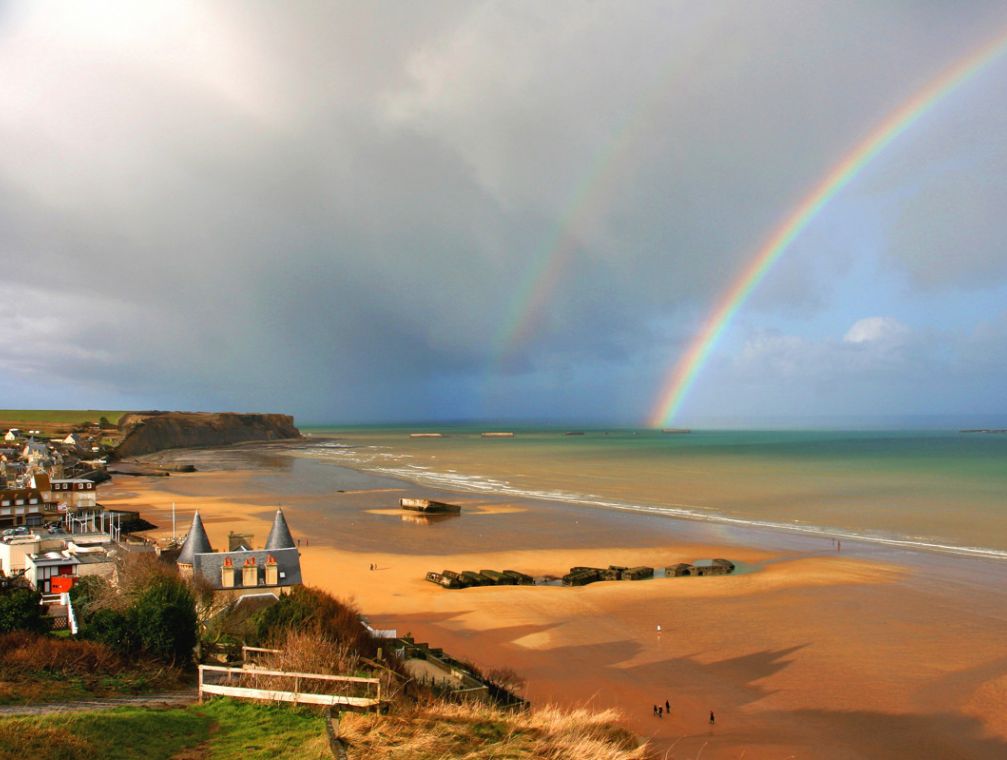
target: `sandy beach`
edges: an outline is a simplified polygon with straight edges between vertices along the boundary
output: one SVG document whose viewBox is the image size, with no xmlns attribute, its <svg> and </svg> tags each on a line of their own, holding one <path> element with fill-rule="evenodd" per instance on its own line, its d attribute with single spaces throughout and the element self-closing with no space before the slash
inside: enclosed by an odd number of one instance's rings
<svg viewBox="0 0 1007 760">
<path fill-rule="evenodd" d="M 526 694 L 533 703 L 588 704 L 619 707 L 629 728 L 652 740 L 659 756 L 718 758 L 996 758 L 1007 756 L 1007 569 L 999 562 L 890 550 L 844 542 L 840 553 L 829 540 L 726 529 L 659 517 L 628 515 L 550 503 L 446 493 L 279 453 L 263 455 L 231 451 L 191 453 L 201 471 L 164 478 L 116 477 L 98 495 L 104 506 L 137 509 L 160 528 L 153 535 L 170 536 L 172 502 L 183 533 L 198 508 L 214 547 L 226 546 L 228 530 L 252 533 L 257 546 L 264 540 L 274 508 L 281 503 L 301 548 L 305 582 L 354 601 L 376 626 L 408 632 L 484 669 L 511 667 L 527 680 Z M 426 570 L 510 568 L 533 574 L 564 574 L 572 565 L 664 565 L 722 555 L 740 564 L 735 576 L 596 583 L 586 587 L 495 587 L 448 591 L 423 580 Z M 462 516 L 429 522 L 404 519 L 395 505 L 406 494 L 450 498 L 464 506 Z M 669 716 L 654 718 L 652 705 L 670 702 Z"/>
</svg>

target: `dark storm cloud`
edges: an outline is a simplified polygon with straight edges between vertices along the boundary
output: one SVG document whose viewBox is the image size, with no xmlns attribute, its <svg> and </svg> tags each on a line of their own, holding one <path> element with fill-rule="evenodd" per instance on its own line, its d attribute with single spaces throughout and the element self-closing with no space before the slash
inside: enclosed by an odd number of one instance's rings
<svg viewBox="0 0 1007 760">
<path fill-rule="evenodd" d="M 6 298 L 16 328 L 1 338 L 8 394 L 40 377 L 70 397 L 91 394 L 133 405 L 288 409 L 313 419 L 384 419 L 493 414 L 573 416 L 605 409 L 627 417 L 645 410 L 660 371 L 686 338 L 698 315 L 792 203 L 889 108 L 980 39 L 995 19 L 992 6 L 974 5 L 965 18 L 944 6 L 642 3 L 380 3 L 283 7 L 273 4 L 11 4 L 0 20 L 0 227 Z M 498 339 L 527 271 L 540 261 L 562 218 L 575 219 L 575 253 L 537 326 L 508 369 L 497 363 Z M 825 283 L 812 274 L 785 277 L 772 296 L 781 307 L 814 309 Z M 582 215 L 568 213 L 578 189 L 593 182 Z M 933 218 L 933 208 L 909 204 L 904 214 Z M 988 257 L 970 267 L 989 277 Z M 911 241 L 899 245 L 933 258 Z"/>
</svg>

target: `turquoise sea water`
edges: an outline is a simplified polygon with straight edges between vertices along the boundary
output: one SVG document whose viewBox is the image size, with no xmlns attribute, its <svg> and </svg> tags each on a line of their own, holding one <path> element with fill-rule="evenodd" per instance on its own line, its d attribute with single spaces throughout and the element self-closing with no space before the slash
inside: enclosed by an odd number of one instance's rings
<svg viewBox="0 0 1007 760">
<path fill-rule="evenodd" d="M 454 490 L 558 500 L 595 508 L 634 510 L 731 523 L 766 525 L 783 529 L 863 537 L 872 540 L 1007 557 L 1007 435 L 940 431 L 699 431 L 674 435 L 651 430 L 581 430 L 582 435 L 567 435 L 568 430 L 551 429 L 464 427 L 326 427 L 304 429 L 308 434 L 335 438 L 312 447 L 313 455 L 351 466 Z M 485 430 L 511 430 L 514 438 L 482 438 Z M 440 432 L 442 438 L 411 438 L 414 432 Z"/>
</svg>

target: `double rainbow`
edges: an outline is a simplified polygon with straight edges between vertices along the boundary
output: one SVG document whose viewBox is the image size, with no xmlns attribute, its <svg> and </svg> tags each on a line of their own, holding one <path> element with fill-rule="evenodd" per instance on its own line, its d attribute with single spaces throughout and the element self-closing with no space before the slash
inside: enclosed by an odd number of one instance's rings
<svg viewBox="0 0 1007 760">
<path fill-rule="evenodd" d="M 735 315 L 772 266 L 806 227 L 839 192 L 845 187 L 884 149 L 958 87 L 981 72 L 1007 49 L 1007 31 L 953 65 L 892 113 L 833 168 L 795 208 L 765 242 L 723 294 L 684 353 L 668 372 L 658 399 L 648 422 L 654 426 L 667 425 L 673 420 L 713 349 Z"/>
</svg>

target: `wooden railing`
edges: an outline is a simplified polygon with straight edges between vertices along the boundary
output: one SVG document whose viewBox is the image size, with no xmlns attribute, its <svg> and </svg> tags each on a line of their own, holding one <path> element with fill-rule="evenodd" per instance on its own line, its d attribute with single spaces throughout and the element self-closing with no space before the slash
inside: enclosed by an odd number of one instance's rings
<svg viewBox="0 0 1007 760">
<path fill-rule="evenodd" d="M 199 698 L 201 703 L 205 694 L 257 700 L 329 706 L 345 706 L 365 708 L 378 707 L 381 703 L 381 679 L 349 676 L 303 673 L 271 670 L 232 668 L 220 666 L 199 665 Z M 337 683 L 360 687 L 369 692 L 374 686 L 374 693 L 365 695 L 331 694 L 313 690 Z M 277 688 L 259 688 L 263 680 L 289 682 L 293 689 Z M 313 686 L 307 691 L 302 691 L 301 686 Z"/>
<path fill-rule="evenodd" d="M 256 668 L 258 661 L 272 654 L 281 654 L 283 650 L 279 649 L 259 647 L 255 647 L 244 645 L 241 647 L 242 655 L 242 667 L 246 669 Z"/>
</svg>

